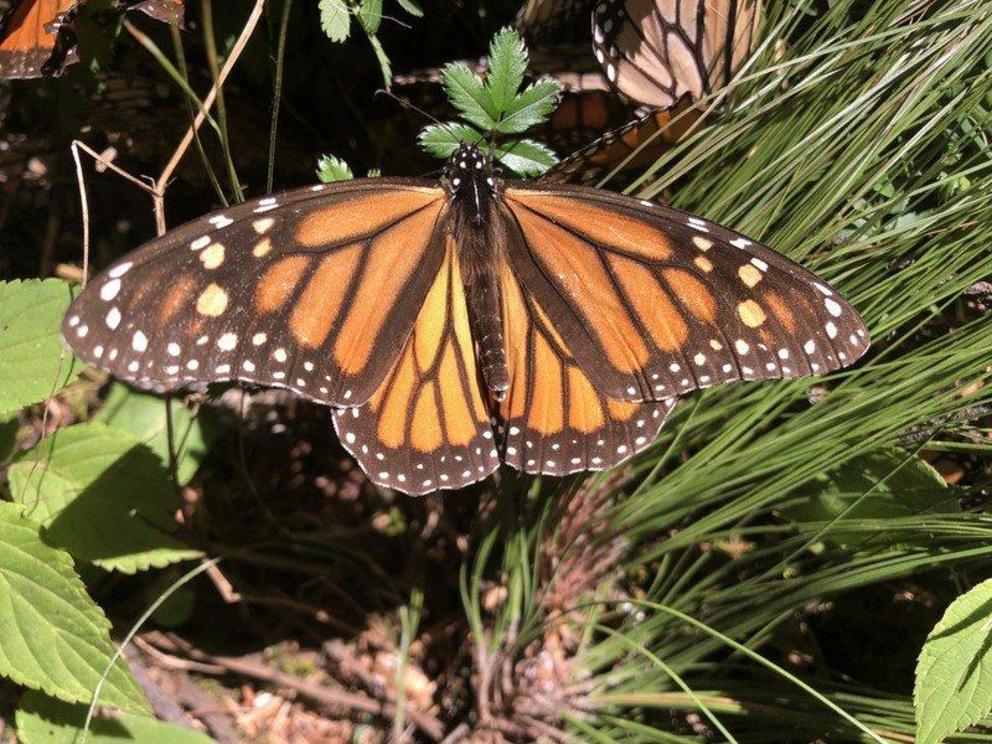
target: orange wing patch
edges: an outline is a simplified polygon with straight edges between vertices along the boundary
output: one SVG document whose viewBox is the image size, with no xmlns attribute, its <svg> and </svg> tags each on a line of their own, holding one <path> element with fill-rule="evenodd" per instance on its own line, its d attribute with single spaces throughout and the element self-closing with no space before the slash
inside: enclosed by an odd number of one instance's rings
<svg viewBox="0 0 992 744">
<path fill-rule="evenodd" d="M 374 194 L 364 195 L 346 203 L 335 203 L 307 215 L 296 230 L 296 238 L 301 245 L 308 248 L 322 247 L 328 244 L 338 244 L 342 241 L 377 233 L 401 219 L 433 204 L 437 201 L 436 189 L 410 189 L 393 194 L 391 199 L 385 204 Z"/>
<path fill-rule="evenodd" d="M 675 401 L 632 403 L 608 398 L 595 388 L 537 303 L 524 290 L 509 266 L 503 263 L 501 275 L 502 308 L 510 388 L 501 406 L 503 460 L 522 472 L 564 475 L 583 470 L 600 470 L 613 467 L 648 446 L 656 437 Z"/>
<path fill-rule="evenodd" d="M 510 198 L 537 213 L 546 220 L 550 220 L 594 243 L 650 261 L 660 261 L 670 258 L 672 252 L 668 236 L 661 230 L 647 223 L 630 220 L 617 220 L 614 213 L 594 204 L 580 204 L 565 196 L 557 196 L 545 191 L 528 191 L 524 189 L 514 189 Z M 536 225 L 520 210 L 516 210 L 517 216 L 538 230 L 543 229 Z"/>
<path fill-rule="evenodd" d="M 484 478 L 498 468 L 500 462 L 488 411 L 482 395 L 457 249 L 450 243 L 443 263 L 418 314 L 413 331 L 392 371 L 364 406 L 335 410 L 334 421 L 342 442 L 374 482 L 413 494 L 459 488 Z"/>
</svg>

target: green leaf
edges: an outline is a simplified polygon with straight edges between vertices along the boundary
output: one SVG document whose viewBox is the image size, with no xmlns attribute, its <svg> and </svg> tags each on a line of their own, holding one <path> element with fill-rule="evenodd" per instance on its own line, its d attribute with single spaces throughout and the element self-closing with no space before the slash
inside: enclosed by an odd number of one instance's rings
<svg viewBox="0 0 992 744">
<path fill-rule="evenodd" d="M 949 513 L 961 511 L 958 502 L 939 473 L 919 457 L 907 458 L 907 452 L 894 447 L 887 447 L 852 459 L 839 468 L 820 474 L 796 493 L 801 500 L 783 507 L 782 512 L 791 519 L 800 522 L 827 522 L 836 518 L 861 499 L 858 504 L 844 514 L 845 520 L 898 518 L 928 513 Z M 833 544 L 846 548 L 856 548 L 872 537 L 865 533 L 832 529 L 823 536 Z"/>
<path fill-rule="evenodd" d="M 69 284 L 59 279 L 0 282 L 0 412 L 7 412 L 41 401 L 66 385 L 80 369 L 80 365 L 63 345 L 60 334 L 61 322 L 72 298 L 72 290 Z"/>
<path fill-rule="evenodd" d="M 481 136 L 478 131 L 468 125 L 457 123 L 449 123 L 441 125 L 433 124 L 424 128 L 418 137 L 418 141 L 422 148 L 436 157 L 445 159 L 449 158 L 458 147 L 464 142 L 478 142 Z"/>
<path fill-rule="evenodd" d="M 179 504 L 166 469 L 155 454 L 126 432 L 95 422 L 58 430 L 33 449 L 18 455 L 8 471 L 13 499 L 24 506 L 27 514 L 44 525 L 46 541 L 69 551 L 77 559 L 90 561 L 106 569 L 130 573 L 198 557 L 199 553 L 168 535 L 177 527 L 172 515 Z"/>
<path fill-rule="evenodd" d="M 155 453 L 164 466 L 169 467 L 169 458 L 166 399 L 152 395 L 135 391 L 121 383 L 114 383 L 105 402 L 93 419 L 106 424 L 112 428 L 128 433 Z M 206 454 L 211 437 L 205 424 L 204 411 L 195 416 L 180 400 L 173 398 L 168 401 L 172 416 L 173 437 L 179 484 L 184 485 L 192 478 Z"/>
<path fill-rule="evenodd" d="M 342 181 L 350 180 L 354 178 L 353 172 L 347 162 L 333 155 L 323 155 L 318 162 L 317 177 L 323 183 L 331 183 Z"/>
<path fill-rule="evenodd" d="M 538 176 L 559 161 L 552 150 L 545 145 L 532 140 L 525 139 L 502 145 L 496 148 L 495 158 L 508 168 L 523 176 Z"/>
<path fill-rule="evenodd" d="M 35 692 L 29 692 L 23 696 L 16 714 L 16 726 L 19 740 L 25 744 L 76 744 L 80 739 L 87 712 L 87 706 L 69 704 Z M 124 713 L 109 717 L 99 717 L 92 720 L 85 740 L 90 744 L 125 744 L 130 741 L 145 744 L 208 744 L 214 740 L 202 733 L 145 716 Z"/>
<path fill-rule="evenodd" d="M 559 104 L 562 88 L 559 82 L 549 78 L 540 80 L 529 86 L 519 95 L 515 97 L 505 111 L 498 127 L 498 131 L 509 134 L 520 133 L 546 120 Z"/>
<path fill-rule="evenodd" d="M 449 63 L 442 69 L 442 80 L 449 99 L 463 118 L 485 131 L 492 129 L 497 125 L 495 108 L 491 96 L 478 76 L 462 63 Z"/>
<path fill-rule="evenodd" d="M 110 639 L 110 624 L 98 605 L 93 602 L 73 568 L 70 554 L 41 542 L 38 525 L 21 514 L 21 507 L 8 503 L 0 503 L 0 624 L 0 674 L 23 686 L 39 690 L 65 701 L 88 703 L 116 649 Z M 100 698 L 102 703 L 141 713 L 149 712 L 147 702 L 123 661 L 119 660 L 111 669 L 103 685 Z"/>
<path fill-rule="evenodd" d="M 364 29 L 370 36 L 376 34 L 380 26 L 382 17 L 382 0 L 362 0 L 359 11 L 359 19 Z"/>
<path fill-rule="evenodd" d="M 493 107 L 497 116 L 508 109 L 522 83 L 528 64 L 528 56 L 525 44 L 517 32 L 510 28 L 504 28 L 493 37 L 489 52 L 489 70 L 486 86 L 491 98 Z"/>
<path fill-rule="evenodd" d="M 392 73 L 390 61 L 378 37 L 373 34 L 369 34 L 368 38 L 379 64 L 384 83 L 388 87 L 392 80 Z"/>
<path fill-rule="evenodd" d="M 413 0 L 397 0 L 404 11 L 416 17 L 423 17 L 423 12 L 419 5 Z"/>
<path fill-rule="evenodd" d="M 343 42 L 350 36 L 351 11 L 348 5 L 342 0 L 320 0 L 319 5 L 321 28 L 331 41 L 339 43 Z"/>
<path fill-rule="evenodd" d="M 949 735 L 977 722 L 992 710 L 992 603 L 992 578 L 976 586 L 952 602 L 929 635 L 917 662 L 914 692 L 918 744 L 936 744 Z"/>
</svg>

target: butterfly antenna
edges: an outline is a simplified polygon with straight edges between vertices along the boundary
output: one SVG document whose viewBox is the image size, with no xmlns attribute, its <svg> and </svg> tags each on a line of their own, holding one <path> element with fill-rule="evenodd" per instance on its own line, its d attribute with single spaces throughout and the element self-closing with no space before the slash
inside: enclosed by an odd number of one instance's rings
<svg viewBox="0 0 992 744">
<path fill-rule="evenodd" d="M 409 101 L 397 95 L 388 89 L 380 89 L 375 92 L 375 96 L 382 95 L 388 96 L 403 106 L 420 114 L 432 122 L 442 127 L 448 126 L 428 112 Z"/>
</svg>

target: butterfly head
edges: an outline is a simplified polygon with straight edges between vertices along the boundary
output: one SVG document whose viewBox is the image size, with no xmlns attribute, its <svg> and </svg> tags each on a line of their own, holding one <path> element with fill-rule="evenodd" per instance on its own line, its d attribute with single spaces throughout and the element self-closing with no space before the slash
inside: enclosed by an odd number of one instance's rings
<svg viewBox="0 0 992 744">
<path fill-rule="evenodd" d="M 462 144 L 452 155 L 447 172 L 448 186 L 451 197 L 462 205 L 468 211 L 472 224 L 481 225 L 485 222 L 492 198 L 497 194 L 497 182 L 491 162 L 478 146 L 470 144 Z"/>
<path fill-rule="evenodd" d="M 472 192 L 476 187 L 480 191 L 491 193 L 495 191 L 495 180 L 492 165 L 489 159 L 478 146 L 470 144 L 463 144 L 452 154 L 447 171 L 449 181 L 452 192 L 456 194 L 460 192 L 467 193 Z"/>
</svg>

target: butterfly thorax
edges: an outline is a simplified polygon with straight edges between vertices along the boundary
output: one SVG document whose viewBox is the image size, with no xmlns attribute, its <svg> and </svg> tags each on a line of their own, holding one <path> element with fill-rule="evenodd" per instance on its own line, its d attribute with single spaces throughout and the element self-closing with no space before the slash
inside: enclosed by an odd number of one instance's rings
<svg viewBox="0 0 992 744">
<path fill-rule="evenodd" d="M 493 201 L 498 194 L 499 185 L 490 162 L 475 145 L 461 145 L 453 154 L 447 170 L 449 192 L 454 207 L 462 212 L 467 222 L 479 229 L 485 228 Z"/>
<path fill-rule="evenodd" d="M 494 175 L 491 165 L 477 147 L 463 144 L 453 155 L 449 168 L 448 180 L 452 212 L 452 235 L 457 242 L 463 281 L 465 286 L 474 341 L 477 346 L 482 375 L 488 389 L 500 401 L 510 386 L 504 347 L 499 276 L 499 269 L 503 247 L 499 234 L 500 222 L 495 213 L 499 208 L 499 181 Z"/>
</svg>

